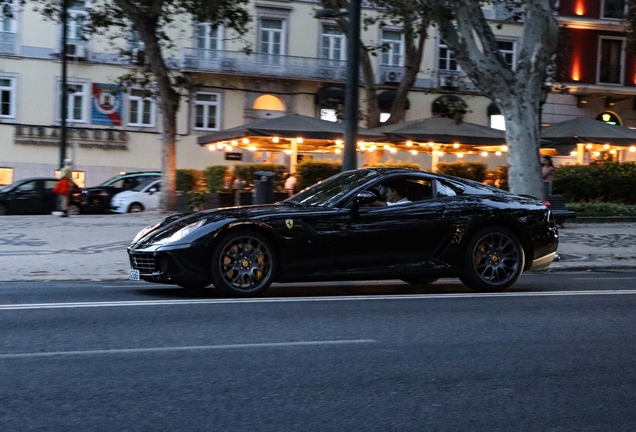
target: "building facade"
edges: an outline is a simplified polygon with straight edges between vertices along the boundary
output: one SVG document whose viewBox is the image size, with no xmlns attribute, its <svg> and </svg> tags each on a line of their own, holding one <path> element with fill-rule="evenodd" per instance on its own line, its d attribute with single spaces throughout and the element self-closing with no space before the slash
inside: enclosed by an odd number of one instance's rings
<svg viewBox="0 0 636 432">
<path fill-rule="evenodd" d="M 254 19 L 245 38 L 254 52 L 245 53 L 245 45 L 226 29 L 184 19 L 178 20 L 179 28 L 168 30 L 177 47 L 165 54 L 168 66 L 198 82 L 198 89 L 182 100 L 178 120 L 177 167 L 201 169 L 211 165 L 240 163 L 227 157 L 224 150 L 210 151 L 195 144 L 199 135 L 240 125 L 260 119 L 294 113 L 334 120 L 342 102 L 337 89 L 344 89 L 347 58 L 346 39 L 332 20 L 313 18 L 320 4 L 314 0 L 254 0 L 249 7 Z M 156 100 L 141 89 L 121 89 L 115 79 L 144 63 L 144 47 L 132 31 L 129 38 L 114 43 L 103 37 L 87 37 L 82 30 L 90 0 L 74 1 L 69 14 L 67 55 L 68 85 L 63 92 L 68 104 L 67 123 L 69 130 L 67 156 L 73 158 L 77 183 L 91 187 L 119 173 L 161 168 L 161 114 Z M 0 23 L 0 186 L 25 177 L 52 175 L 59 166 L 59 140 L 61 116 L 61 24 L 45 20 L 27 4 L 21 10 L 17 0 L 4 0 L 15 12 Z M 636 95 L 634 60 L 625 53 L 622 23 L 600 14 L 607 6 L 599 0 L 584 2 L 597 7 L 597 13 L 576 15 L 576 0 L 562 1 L 558 20 L 569 25 L 577 41 L 580 33 L 599 40 L 598 58 L 609 58 L 609 69 L 589 67 L 591 50 L 581 50 L 579 60 L 580 76 L 567 84 L 573 89 L 566 95 L 550 94 L 542 112 L 545 124 L 581 115 L 595 116 L 610 103 L 623 124 L 636 126 L 632 93 Z M 459 97 L 467 104 L 466 121 L 495 127 L 502 122 L 495 109 L 463 73 L 434 27 L 430 29 L 419 75 L 411 94 L 405 121 L 432 116 L 441 96 Z M 385 50 L 372 60 L 383 103 L 388 103 L 402 75 L 404 60 L 404 39 L 399 27 L 376 25 L 362 31 L 362 39 L 369 44 L 384 44 Z M 500 50 L 512 66 L 515 62 L 523 24 L 508 19 L 505 8 L 493 7 L 484 10 L 498 36 Z M 427 168 L 431 156 L 406 154 L 390 155 L 393 160 L 410 160 Z M 245 162 L 267 158 L 284 161 L 284 155 L 264 155 L 243 150 L 240 159 Z M 505 157 L 492 155 L 491 166 L 505 164 Z M 457 157 L 448 155 L 439 161 L 454 161 Z M 618 74 L 614 65 L 619 57 L 621 69 Z M 364 106 L 364 93 L 361 89 L 360 106 Z M 605 97 L 609 88 L 614 91 L 611 98 Z M 372 15 L 373 11 L 363 7 L 363 13 Z"/>
</svg>

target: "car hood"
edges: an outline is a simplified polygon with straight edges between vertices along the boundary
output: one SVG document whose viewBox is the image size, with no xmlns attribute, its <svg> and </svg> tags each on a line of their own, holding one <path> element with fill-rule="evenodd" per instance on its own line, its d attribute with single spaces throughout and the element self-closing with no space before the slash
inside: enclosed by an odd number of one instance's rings
<svg viewBox="0 0 636 432">
<path fill-rule="evenodd" d="M 272 204 L 232 207 L 181 214 L 169 217 L 160 222 L 157 227 L 143 236 L 136 242 L 135 247 L 139 248 L 159 244 L 165 244 L 166 240 L 181 230 L 191 225 L 200 224 L 198 228 L 188 235 L 183 237 L 179 243 L 189 243 L 216 231 L 229 223 L 239 220 L 249 220 L 256 221 L 275 216 L 279 217 L 292 216 L 308 212 L 315 212 L 320 207 L 297 207 L 290 205 L 277 204 Z"/>
</svg>

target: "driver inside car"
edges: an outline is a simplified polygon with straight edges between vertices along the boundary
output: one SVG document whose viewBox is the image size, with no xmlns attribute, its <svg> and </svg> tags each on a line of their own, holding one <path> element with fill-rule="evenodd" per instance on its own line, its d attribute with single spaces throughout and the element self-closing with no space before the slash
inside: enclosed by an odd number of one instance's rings
<svg viewBox="0 0 636 432">
<path fill-rule="evenodd" d="M 371 206 L 378 207 L 382 207 L 402 204 L 411 203 L 412 201 L 407 198 L 407 183 L 404 181 L 394 181 L 384 185 L 386 192 L 386 202 L 379 200 L 371 204 Z"/>
</svg>

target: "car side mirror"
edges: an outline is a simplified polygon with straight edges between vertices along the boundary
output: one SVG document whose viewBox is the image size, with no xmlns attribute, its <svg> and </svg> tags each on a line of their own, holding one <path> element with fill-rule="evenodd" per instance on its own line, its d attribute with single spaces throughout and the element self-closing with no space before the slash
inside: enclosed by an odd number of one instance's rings
<svg viewBox="0 0 636 432">
<path fill-rule="evenodd" d="M 370 191 L 361 191 L 356 197 L 354 202 L 358 205 L 366 204 L 370 204 L 378 200 L 378 198 L 376 194 Z"/>
<path fill-rule="evenodd" d="M 151 188 L 148 190 L 148 194 L 151 195 L 155 193 L 156 191 L 157 193 L 157 189 L 155 188 Z"/>
</svg>

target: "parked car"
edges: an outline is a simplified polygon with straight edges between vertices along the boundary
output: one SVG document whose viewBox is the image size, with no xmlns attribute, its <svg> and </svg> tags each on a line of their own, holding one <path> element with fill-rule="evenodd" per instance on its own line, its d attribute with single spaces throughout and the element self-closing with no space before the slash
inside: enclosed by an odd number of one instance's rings
<svg viewBox="0 0 636 432">
<path fill-rule="evenodd" d="M 144 183 L 140 183 L 135 187 L 129 190 L 118 193 L 111 199 L 111 211 L 118 213 L 131 213 L 157 209 L 160 203 L 161 180 L 151 180 Z"/>
<path fill-rule="evenodd" d="M 17 181 L 10 185 L 0 188 L 0 215 L 8 215 L 12 214 L 19 215 L 42 214 L 49 214 L 57 209 L 57 196 L 52 190 L 59 179 L 51 177 L 42 177 L 40 178 L 30 178 Z M 69 202 L 68 214 L 78 214 L 80 201 L 80 188 L 74 185 L 71 187 L 71 194 Z"/>
<path fill-rule="evenodd" d="M 557 252 L 558 233 L 551 211 L 542 201 L 520 196 L 473 181 L 415 170 L 391 168 L 371 168 L 343 172 L 318 183 L 279 203 L 217 209 L 172 216 L 139 232 L 127 249 L 131 265 L 130 279 L 178 285 L 189 288 L 200 288 L 212 284 L 220 291 L 230 296 L 253 296 L 262 292 L 273 282 L 398 279 L 415 284 L 429 284 L 441 277 L 459 277 L 464 284 L 476 291 L 500 291 L 512 286 L 523 272 L 548 266 Z M 409 203 L 386 206 L 371 206 L 384 198 L 386 186 L 397 180 L 407 183 L 406 192 Z"/>
<path fill-rule="evenodd" d="M 156 179 L 161 177 L 161 172 L 157 171 L 148 171 L 146 172 L 135 172 L 119 175 L 106 181 L 99 186 L 86 188 L 83 189 L 81 195 L 81 211 L 87 213 L 105 213 L 110 211 L 110 204 L 113 196 L 120 192 L 131 189 L 142 183 L 152 179 Z"/>
</svg>

